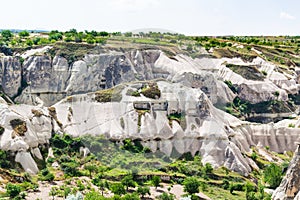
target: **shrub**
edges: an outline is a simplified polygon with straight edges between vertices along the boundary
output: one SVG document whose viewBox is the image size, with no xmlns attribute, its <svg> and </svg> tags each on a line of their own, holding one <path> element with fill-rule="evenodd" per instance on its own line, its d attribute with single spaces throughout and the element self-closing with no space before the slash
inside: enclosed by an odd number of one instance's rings
<svg viewBox="0 0 300 200">
<path fill-rule="evenodd" d="M 97 199 L 101 200 L 102 199 L 106 199 L 104 197 L 100 195 L 101 194 L 95 191 L 90 191 L 92 192 L 87 193 L 84 198 L 84 200 L 93 200 Z"/>
<path fill-rule="evenodd" d="M 263 175 L 265 182 L 267 182 L 269 184 L 270 188 L 274 189 L 279 186 L 280 182 L 281 184 L 282 176 L 282 171 L 281 167 L 273 163 L 271 163 L 264 171 Z"/>
<path fill-rule="evenodd" d="M 258 157 L 256 153 L 254 151 L 251 155 L 251 159 L 255 161 L 256 161 L 257 157 Z"/>
<path fill-rule="evenodd" d="M 139 186 L 137 190 L 137 193 L 141 195 L 141 196 L 143 199 L 146 194 L 150 195 L 150 188 L 148 187 L 141 187 Z"/>
<path fill-rule="evenodd" d="M 128 175 L 124 177 L 121 181 L 121 183 L 125 186 L 127 191 L 128 191 L 128 188 L 131 187 L 135 187 L 136 183 L 137 182 L 133 181 L 133 179 L 132 175 Z"/>
<path fill-rule="evenodd" d="M 153 176 L 151 181 L 153 185 L 157 188 L 160 184 L 161 180 L 159 176 Z"/>
<path fill-rule="evenodd" d="M 144 87 L 141 92 L 144 96 L 150 98 L 155 99 L 160 98 L 161 94 L 161 93 L 156 83 L 154 84 L 149 84 L 149 86 L 148 87 Z"/>
<path fill-rule="evenodd" d="M 71 176 L 76 176 L 80 173 L 79 172 L 77 168 L 79 167 L 79 163 L 72 161 L 70 162 L 65 162 L 61 163 L 61 167 L 65 174 Z"/>
<path fill-rule="evenodd" d="M 29 32 L 27 31 L 21 31 L 20 33 L 19 31 L 19 36 L 22 37 L 28 37 L 29 36 Z"/>
<path fill-rule="evenodd" d="M 19 195 L 21 191 L 21 187 L 15 184 L 9 183 L 6 185 L 7 194 L 8 194 L 10 198 L 14 198 Z"/>
<path fill-rule="evenodd" d="M 120 183 L 118 183 L 111 185 L 111 188 L 110 188 L 113 193 L 117 195 L 121 195 L 126 193 L 124 186 Z"/>
<path fill-rule="evenodd" d="M 198 193 L 199 191 L 200 182 L 194 177 L 189 177 L 185 179 L 183 183 L 184 187 L 184 191 L 190 194 Z"/>
<path fill-rule="evenodd" d="M 168 194 L 165 192 L 163 193 L 159 196 L 158 197 L 159 200 L 174 200 L 174 195 L 170 194 Z"/>
</svg>

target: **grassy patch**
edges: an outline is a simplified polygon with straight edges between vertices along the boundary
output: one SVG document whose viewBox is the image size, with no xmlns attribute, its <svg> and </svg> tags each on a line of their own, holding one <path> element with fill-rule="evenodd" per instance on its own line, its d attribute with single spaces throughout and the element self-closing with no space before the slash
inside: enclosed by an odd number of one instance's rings
<svg viewBox="0 0 300 200">
<path fill-rule="evenodd" d="M 246 66 L 230 64 L 226 64 L 226 67 L 230 69 L 234 72 L 240 75 L 244 78 L 250 80 L 263 81 L 265 77 L 255 66 Z"/>
<path fill-rule="evenodd" d="M 122 99 L 122 95 L 121 93 L 124 88 L 124 86 L 116 86 L 116 87 L 104 90 L 102 90 L 95 92 L 95 100 L 98 102 L 120 102 Z"/>
<path fill-rule="evenodd" d="M 58 42 L 53 45 L 53 48 L 49 49 L 48 53 L 50 54 L 52 58 L 55 56 L 59 56 L 63 57 L 67 59 L 69 65 L 70 65 L 75 62 L 75 61 L 80 60 L 87 54 L 91 52 L 95 49 L 96 46 L 95 45 L 79 43 L 72 43 Z"/>
<path fill-rule="evenodd" d="M 160 98 L 161 94 L 161 93 L 156 83 L 149 83 L 148 85 L 143 88 L 142 89 L 140 93 L 144 95 L 144 96 L 149 98 L 156 99 Z"/>
</svg>

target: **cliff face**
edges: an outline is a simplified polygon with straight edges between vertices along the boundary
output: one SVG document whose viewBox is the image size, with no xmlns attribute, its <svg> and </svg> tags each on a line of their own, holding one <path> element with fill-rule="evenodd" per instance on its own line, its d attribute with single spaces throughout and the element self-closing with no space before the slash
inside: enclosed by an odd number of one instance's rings
<svg viewBox="0 0 300 200">
<path fill-rule="evenodd" d="M 206 93 L 214 104 L 225 104 L 231 101 L 235 96 L 229 88 L 222 82 L 229 79 L 237 88 L 239 97 L 250 102 L 255 103 L 274 99 L 286 101 L 288 93 L 291 94 L 297 93 L 298 89 L 296 74 L 293 79 L 275 71 L 274 67 L 269 69 L 267 77 L 263 80 L 249 80 L 236 73 L 226 66 L 224 63 L 234 63 L 231 65 L 258 65 L 263 69 L 270 64 L 260 59 L 256 59 L 250 64 L 238 59 L 215 59 L 211 58 L 193 59 L 187 56 L 179 55 L 168 57 L 160 50 L 131 50 L 124 52 L 109 51 L 98 54 L 86 54 L 82 60 L 78 60 L 70 64 L 68 60 L 60 56 L 54 56 L 53 59 L 48 54 L 40 55 L 26 55 L 22 66 L 17 57 L 6 56 L 1 58 L 2 82 L 2 86 L 5 93 L 12 97 L 16 97 L 17 102 L 35 104 L 33 100 L 37 96 L 44 101 L 45 105 L 52 105 L 63 98 L 70 95 L 74 94 L 90 92 L 112 87 L 121 83 L 129 82 L 139 80 L 150 80 L 160 78 L 176 82 L 181 82 L 188 86 L 192 87 L 199 88 Z"/>
<path fill-rule="evenodd" d="M 253 161 L 242 154 L 246 152 L 251 152 L 250 146 L 269 146 L 271 150 L 278 152 L 295 149 L 295 142 L 299 140 L 298 127 L 300 123 L 299 119 L 290 119 L 268 124 L 258 124 L 242 121 L 214 107 L 223 107 L 237 96 L 246 101 L 253 103 L 268 101 L 286 101 L 289 94 L 295 94 L 298 90 L 298 74 L 288 75 L 276 72 L 275 66 L 259 58 L 255 59 L 249 63 L 237 58 L 209 58 L 193 59 L 186 55 L 168 56 L 160 50 L 154 49 L 135 49 L 126 51 L 107 50 L 103 52 L 87 54 L 81 59 L 73 62 L 61 56 L 52 57 L 46 53 L 30 54 L 23 54 L 24 62 L 18 57 L 8 56 L 1 57 L 1 69 L 2 90 L 21 105 L 8 106 L 2 102 L 0 126 L 4 128 L 4 132 L 0 137 L 1 149 L 8 150 L 16 153 L 16 161 L 21 163 L 26 171 L 34 173 L 38 170 L 32 156 L 42 159 L 38 146 L 46 145 L 52 133 L 60 133 L 65 132 L 77 137 L 85 134 L 104 135 L 112 139 L 121 140 L 126 138 L 141 139 L 143 144 L 153 151 L 161 151 L 168 155 L 173 153 L 200 152 L 203 158 L 203 162 L 209 162 L 216 167 L 224 165 L 228 168 L 246 175 L 253 169 Z M 250 66 L 255 65 L 257 69 L 267 71 L 267 76 L 260 75 L 260 80 L 251 80 L 241 72 L 235 70 L 234 66 Z M 223 82 L 229 80 L 236 89 L 235 93 Z M 45 106 L 53 105 L 48 111 Z M 290 110 L 287 114 L 292 114 L 294 110 Z M 296 128 L 290 127 L 292 123 Z"/>
<path fill-rule="evenodd" d="M 22 73 L 22 70 L 21 65 L 18 58 L 16 57 L 0 57 L 0 77 L 2 89 L 4 90 L 6 94 L 12 97 L 18 95 L 18 91 L 20 87 L 21 90 Z"/>
<path fill-rule="evenodd" d="M 298 144 L 297 150 L 295 152 L 294 157 L 290 163 L 288 170 L 280 185 L 275 191 L 272 197 L 272 199 L 277 200 L 294 200 L 292 199 L 298 200 L 300 197 L 300 149 Z"/>
</svg>

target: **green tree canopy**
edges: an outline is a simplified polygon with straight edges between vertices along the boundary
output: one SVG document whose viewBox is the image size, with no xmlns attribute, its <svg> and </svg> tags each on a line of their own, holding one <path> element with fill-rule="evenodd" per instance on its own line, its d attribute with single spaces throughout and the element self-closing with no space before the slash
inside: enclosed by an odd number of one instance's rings
<svg viewBox="0 0 300 200">
<path fill-rule="evenodd" d="M 12 198 L 13 198 L 19 195 L 21 191 L 21 187 L 15 184 L 9 183 L 6 185 L 7 194 Z"/>
<path fill-rule="evenodd" d="M 135 187 L 136 183 L 137 182 L 133 181 L 133 179 L 132 175 L 126 175 L 121 181 L 121 183 L 125 186 L 127 191 L 128 191 L 128 188 L 131 187 Z"/>
<path fill-rule="evenodd" d="M 159 185 L 161 181 L 160 177 L 158 176 L 153 176 L 151 181 L 153 185 L 157 188 Z"/>
<path fill-rule="evenodd" d="M 143 187 L 139 186 L 137 190 L 137 193 L 141 195 L 141 196 L 143 199 L 146 194 L 150 195 L 150 188 L 148 187 Z"/>
<path fill-rule="evenodd" d="M 111 185 L 111 190 L 114 194 L 119 195 L 125 194 L 126 192 L 124 187 L 123 184 L 119 183 L 118 183 Z"/>
<path fill-rule="evenodd" d="M 25 30 L 18 33 L 20 34 L 17 34 L 21 37 L 28 37 L 29 36 L 29 32 Z"/>
<path fill-rule="evenodd" d="M 189 177 L 185 179 L 183 183 L 184 187 L 184 191 L 190 194 L 198 193 L 199 191 L 200 182 L 194 177 Z"/>
<path fill-rule="evenodd" d="M 13 33 L 9 30 L 2 30 L 1 32 L 1 36 L 2 36 L 4 40 L 9 40 L 13 37 Z"/>
<path fill-rule="evenodd" d="M 282 176 L 282 171 L 281 167 L 273 163 L 271 163 L 264 171 L 264 178 L 265 182 L 267 182 L 270 186 L 270 188 L 274 189 L 279 186 L 280 182 L 281 184 Z"/>
</svg>

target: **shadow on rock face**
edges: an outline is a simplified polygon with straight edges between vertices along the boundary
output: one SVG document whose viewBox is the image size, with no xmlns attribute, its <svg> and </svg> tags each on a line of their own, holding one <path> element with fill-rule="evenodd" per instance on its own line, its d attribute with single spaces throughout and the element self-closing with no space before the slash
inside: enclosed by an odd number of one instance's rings
<svg viewBox="0 0 300 200">
<path fill-rule="evenodd" d="M 27 132 L 26 122 L 20 119 L 14 119 L 10 121 L 10 124 L 17 135 L 22 136 L 24 136 L 25 132 Z"/>
<path fill-rule="evenodd" d="M 4 133 L 5 129 L 4 127 L 0 126 L 0 136 Z"/>
</svg>

